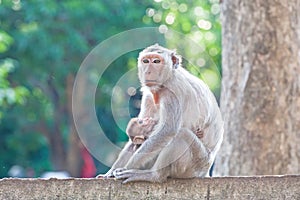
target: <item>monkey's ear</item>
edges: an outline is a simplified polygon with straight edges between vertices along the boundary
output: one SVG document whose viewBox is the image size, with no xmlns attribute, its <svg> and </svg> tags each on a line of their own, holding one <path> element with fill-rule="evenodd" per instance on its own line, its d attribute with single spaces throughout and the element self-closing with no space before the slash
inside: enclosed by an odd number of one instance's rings
<svg viewBox="0 0 300 200">
<path fill-rule="evenodd" d="M 178 67 L 181 63 L 181 57 L 174 52 L 171 54 L 172 64 L 173 62 L 173 68 L 175 69 L 179 68 Z"/>
</svg>

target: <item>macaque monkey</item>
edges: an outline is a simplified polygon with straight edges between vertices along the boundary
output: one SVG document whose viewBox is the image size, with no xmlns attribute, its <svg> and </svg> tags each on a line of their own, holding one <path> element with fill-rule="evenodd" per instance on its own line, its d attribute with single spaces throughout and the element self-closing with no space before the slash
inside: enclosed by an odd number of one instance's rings
<svg viewBox="0 0 300 200">
<path fill-rule="evenodd" d="M 147 139 L 148 139 L 155 125 L 159 122 L 150 117 L 148 117 L 146 118 L 141 119 L 137 118 L 132 118 L 129 122 L 127 126 L 126 132 L 128 136 L 131 141 L 135 146 L 135 150 L 140 147 L 143 142 Z"/>
<path fill-rule="evenodd" d="M 150 93 L 144 92 L 142 102 L 142 106 L 140 107 L 144 107 L 148 108 L 144 110 L 140 113 L 138 118 L 132 118 L 129 122 L 127 126 L 126 133 L 131 141 L 135 146 L 135 147 L 139 147 L 150 135 L 154 127 L 158 122 L 159 113 L 157 111 L 158 109 L 153 96 L 152 93 Z"/>
<path fill-rule="evenodd" d="M 138 75 L 142 88 L 143 93 L 141 109 L 138 119 L 142 119 L 151 117 L 158 122 L 153 128 L 147 139 L 143 142 L 139 148 L 134 148 L 134 144 L 130 140 L 121 152 L 117 160 L 110 170 L 103 177 L 114 177 L 118 179 L 124 179 L 124 182 L 137 181 L 161 182 L 169 178 L 184 178 L 203 177 L 207 175 L 223 140 L 223 121 L 215 98 L 207 86 L 199 79 L 191 74 L 181 66 L 181 58 L 175 51 L 167 49 L 156 44 L 149 47 L 140 52 L 138 60 Z M 150 104 L 145 103 L 149 100 L 153 102 Z"/>
</svg>

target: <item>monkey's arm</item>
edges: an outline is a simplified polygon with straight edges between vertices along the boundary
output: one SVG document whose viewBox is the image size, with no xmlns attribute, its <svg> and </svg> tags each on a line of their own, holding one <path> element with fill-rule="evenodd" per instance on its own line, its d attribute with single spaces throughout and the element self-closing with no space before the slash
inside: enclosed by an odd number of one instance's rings
<svg viewBox="0 0 300 200">
<path fill-rule="evenodd" d="M 154 102 L 153 96 L 150 91 L 143 90 L 143 96 L 141 102 L 141 110 L 139 114 L 138 118 L 142 119 L 143 118 L 150 117 L 154 118 L 155 114 L 157 111 L 156 106 Z"/>
<path fill-rule="evenodd" d="M 179 103 L 180 102 L 176 96 L 170 91 L 165 89 L 161 91 L 160 108 L 160 115 L 159 124 L 155 130 L 151 134 L 151 135 L 141 146 L 133 155 L 128 162 L 125 167 L 127 169 L 139 169 L 143 168 L 148 167 L 154 163 L 157 157 L 164 147 L 166 147 L 169 142 L 174 138 L 174 136 L 178 131 L 181 125 L 182 108 Z"/>
<path fill-rule="evenodd" d="M 133 154 L 135 150 L 134 146 L 136 146 L 130 141 L 128 142 L 127 142 L 125 146 L 120 153 L 117 159 L 114 163 L 110 170 L 105 174 L 100 174 L 97 176 L 98 178 L 102 177 L 106 178 L 113 177 L 113 172 L 116 168 L 120 168 L 125 167 L 126 164 L 130 158 Z"/>
</svg>

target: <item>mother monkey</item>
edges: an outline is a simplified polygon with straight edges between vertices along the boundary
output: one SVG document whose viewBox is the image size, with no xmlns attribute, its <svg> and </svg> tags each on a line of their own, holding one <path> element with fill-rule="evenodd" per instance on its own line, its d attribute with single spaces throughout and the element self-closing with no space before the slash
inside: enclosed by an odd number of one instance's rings
<svg viewBox="0 0 300 200">
<path fill-rule="evenodd" d="M 114 176 L 118 179 L 125 179 L 124 182 L 135 181 L 143 181 L 160 182 L 165 181 L 168 177 L 179 178 L 183 178 L 202 177 L 208 174 L 210 168 L 221 145 L 223 137 L 223 121 L 215 98 L 207 86 L 199 79 L 191 74 L 181 67 L 181 57 L 176 52 L 162 47 L 156 44 L 147 48 L 140 53 L 138 60 L 138 74 L 144 94 L 142 98 L 141 112 L 138 118 L 151 117 L 158 119 L 158 122 L 152 131 L 149 138 L 137 149 L 133 148 L 132 141 L 128 142 L 120 154 L 117 160 L 112 167 L 103 177 L 110 177 Z M 145 103 L 150 94 L 153 100 L 153 105 Z M 154 113 L 149 113 L 148 110 L 155 111 Z"/>
</svg>

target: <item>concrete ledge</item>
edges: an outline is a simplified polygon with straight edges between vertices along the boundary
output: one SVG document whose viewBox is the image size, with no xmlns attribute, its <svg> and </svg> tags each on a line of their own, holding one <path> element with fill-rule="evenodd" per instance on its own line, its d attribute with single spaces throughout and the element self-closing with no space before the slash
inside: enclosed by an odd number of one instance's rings
<svg viewBox="0 0 300 200">
<path fill-rule="evenodd" d="M 40 179 L 0 179 L 0 199 L 10 200 L 11 199 L 66 199 L 127 199 L 207 199 L 212 199 L 216 200 L 221 199 L 289 199 L 293 200 L 300 199 L 300 175 L 289 175 L 287 176 L 266 176 L 244 177 L 226 177 L 214 178 L 192 179 L 171 179 L 166 182 L 161 184 L 140 182 L 125 184 L 113 179 L 106 180 L 100 179 Z"/>
</svg>

